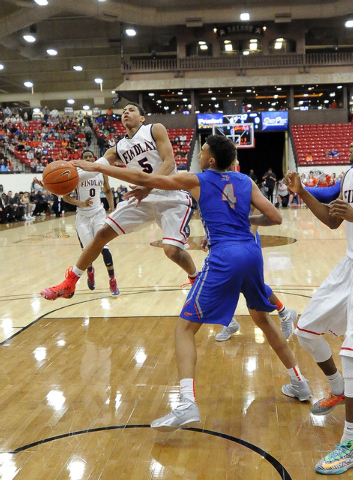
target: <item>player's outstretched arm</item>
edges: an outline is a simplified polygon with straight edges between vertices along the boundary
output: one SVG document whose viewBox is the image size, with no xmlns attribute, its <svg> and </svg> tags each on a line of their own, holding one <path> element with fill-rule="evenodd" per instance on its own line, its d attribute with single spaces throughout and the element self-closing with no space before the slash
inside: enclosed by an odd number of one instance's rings
<svg viewBox="0 0 353 480">
<path fill-rule="evenodd" d="M 189 191 L 196 200 L 198 200 L 200 194 L 199 181 L 196 175 L 189 173 L 180 173 L 170 176 L 149 174 L 133 169 L 124 169 L 108 165 L 104 165 L 96 162 L 92 163 L 81 160 L 76 160 L 71 163 L 83 170 L 88 171 L 93 171 L 107 175 L 127 182 L 136 185 L 144 186 L 148 188 L 156 188 L 166 190 L 178 190 L 183 189 Z"/>
<path fill-rule="evenodd" d="M 343 220 L 341 217 L 330 214 L 329 206 L 321 203 L 308 192 L 303 186 L 300 178 L 298 174 L 293 172 L 289 171 L 286 175 L 284 180 L 288 188 L 293 192 L 298 194 L 302 199 L 306 205 L 319 220 L 326 225 L 331 229 L 335 229 L 339 227 Z M 341 193 L 339 198 L 342 199 Z"/>
</svg>

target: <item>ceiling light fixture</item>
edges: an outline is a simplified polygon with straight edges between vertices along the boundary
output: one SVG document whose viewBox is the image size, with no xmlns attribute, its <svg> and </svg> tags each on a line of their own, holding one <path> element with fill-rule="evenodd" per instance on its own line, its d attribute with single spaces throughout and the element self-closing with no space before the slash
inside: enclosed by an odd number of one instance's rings
<svg viewBox="0 0 353 480">
<path fill-rule="evenodd" d="M 82 71 L 83 69 L 84 68 L 80 65 L 74 65 L 73 68 L 75 71 Z"/>
<path fill-rule="evenodd" d="M 4 69 L 4 65 L 2 64 L 0 64 L 0 70 L 3 70 Z"/>
<path fill-rule="evenodd" d="M 90 106 L 88 105 L 83 105 L 82 109 L 83 107 L 83 111 L 84 109 L 86 111 L 90 109 Z"/>
<path fill-rule="evenodd" d="M 44 6 L 48 5 L 48 0 L 34 0 L 36 4 L 38 4 L 40 6 Z"/>
<path fill-rule="evenodd" d="M 32 35 L 28 34 L 24 34 L 23 37 L 23 39 L 29 43 L 32 43 L 36 41 L 36 38 Z"/>
<path fill-rule="evenodd" d="M 249 21 L 250 19 L 250 14 L 246 12 L 242 13 L 240 15 L 240 20 L 243 21 Z"/>
<path fill-rule="evenodd" d="M 131 28 L 129 28 L 125 30 L 126 35 L 130 36 L 131 37 L 135 36 L 136 34 L 136 30 Z"/>
<path fill-rule="evenodd" d="M 348 28 L 353 28 L 353 20 L 349 20 L 345 22 L 345 27 Z"/>
<path fill-rule="evenodd" d="M 95 80 L 95 84 L 96 83 L 100 85 L 100 91 L 103 91 L 103 79 L 101 78 L 95 78 L 94 82 Z"/>
<path fill-rule="evenodd" d="M 67 102 L 69 104 L 74 104 L 75 102 L 75 100 L 73 99 L 68 99 Z"/>
<path fill-rule="evenodd" d="M 48 55 L 53 56 L 57 55 L 58 54 L 57 50 L 53 49 L 47 49 L 47 51 Z"/>
</svg>

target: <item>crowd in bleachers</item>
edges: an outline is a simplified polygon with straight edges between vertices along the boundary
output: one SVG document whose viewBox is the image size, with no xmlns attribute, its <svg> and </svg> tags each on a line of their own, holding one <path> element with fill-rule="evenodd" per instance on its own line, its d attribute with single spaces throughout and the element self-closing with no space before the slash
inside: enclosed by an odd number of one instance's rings
<svg viewBox="0 0 353 480">
<path fill-rule="evenodd" d="M 299 167 L 300 166 L 339 164 L 349 164 L 349 148 L 353 134 L 353 124 L 347 123 L 345 124 L 292 125 L 291 129 L 294 146 L 297 155 Z"/>
</svg>

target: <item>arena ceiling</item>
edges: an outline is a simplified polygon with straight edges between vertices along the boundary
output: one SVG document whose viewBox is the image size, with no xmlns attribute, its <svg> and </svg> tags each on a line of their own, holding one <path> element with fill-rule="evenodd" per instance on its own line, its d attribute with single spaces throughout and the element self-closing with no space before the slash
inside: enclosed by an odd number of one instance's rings
<svg viewBox="0 0 353 480">
<path fill-rule="evenodd" d="M 353 29 L 344 29 L 344 20 L 353 19 L 353 0 L 242 0 L 203 0 L 201 5 L 200 0 L 131 0 L 127 1 L 109 0 L 48 0 L 48 5 L 40 6 L 33 0 L 1 0 L 0 23 L 0 63 L 4 66 L 0 73 L 0 102 L 34 106 L 42 98 L 42 106 L 47 105 L 51 108 L 63 109 L 68 98 L 76 98 L 75 108 L 80 109 L 83 103 L 107 108 L 115 96 L 112 92 L 123 80 L 120 67 L 122 59 L 134 55 L 149 55 L 152 50 L 176 54 L 176 36 L 182 29 L 192 28 L 201 33 L 213 26 L 239 22 L 239 14 L 245 11 L 249 12 L 252 22 L 279 22 L 298 21 L 305 22 L 308 40 L 313 45 L 340 45 L 353 46 Z M 134 27 L 138 34 L 134 37 L 127 37 L 124 29 L 129 26 Z M 23 33 L 32 33 L 36 38 L 35 43 L 27 43 L 23 38 Z M 23 86 L 26 81 L 33 82 L 33 96 L 30 88 Z M 48 48 L 57 50 L 57 55 L 51 57 L 47 52 Z M 94 78 L 103 78 L 103 85 L 95 83 Z M 74 65 L 82 65 L 82 71 L 73 70 Z"/>
</svg>

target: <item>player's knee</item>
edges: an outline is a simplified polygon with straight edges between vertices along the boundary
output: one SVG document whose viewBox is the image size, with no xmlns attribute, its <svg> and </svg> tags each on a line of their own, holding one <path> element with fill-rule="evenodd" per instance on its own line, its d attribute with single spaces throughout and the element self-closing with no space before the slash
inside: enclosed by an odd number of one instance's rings
<svg viewBox="0 0 353 480">
<path fill-rule="evenodd" d="M 102 252 L 103 259 L 105 264 L 108 268 L 112 266 L 113 264 L 112 254 L 108 248 L 103 248 Z"/>
<path fill-rule="evenodd" d="M 182 254 L 182 250 L 178 247 L 172 245 L 164 244 L 163 246 L 164 252 L 167 257 L 174 262 L 178 262 L 179 261 Z"/>
<path fill-rule="evenodd" d="M 301 346 L 312 355 L 313 358 L 316 363 L 322 363 L 327 361 L 332 355 L 332 353 L 329 345 L 323 336 L 316 338 L 311 338 L 303 337 L 298 335 L 298 340 Z"/>
</svg>

